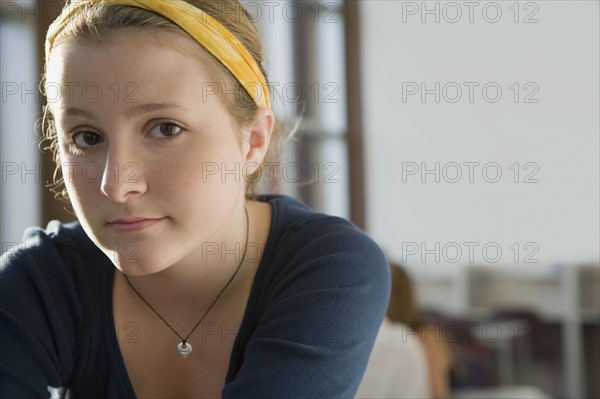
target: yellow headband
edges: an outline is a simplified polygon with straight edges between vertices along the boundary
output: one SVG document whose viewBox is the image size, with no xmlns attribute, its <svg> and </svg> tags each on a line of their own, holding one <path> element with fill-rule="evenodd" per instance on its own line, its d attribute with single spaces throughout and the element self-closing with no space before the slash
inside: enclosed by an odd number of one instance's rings
<svg viewBox="0 0 600 399">
<path fill-rule="evenodd" d="M 156 13 L 168 19 L 176 24 L 190 35 L 228 69 L 248 93 L 258 107 L 271 108 L 268 89 L 264 75 L 254 59 L 242 43 L 224 26 L 205 12 L 182 0 L 85 0 L 69 4 L 69 12 L 63 12 L 51 25 L 47 33 L 45 46 L 46 60 L 54 45 L 55 39 L 63 30 L 73 15 L 84 5 L 88 4 L 105 2 L 142 8 Z"/>
</svg>

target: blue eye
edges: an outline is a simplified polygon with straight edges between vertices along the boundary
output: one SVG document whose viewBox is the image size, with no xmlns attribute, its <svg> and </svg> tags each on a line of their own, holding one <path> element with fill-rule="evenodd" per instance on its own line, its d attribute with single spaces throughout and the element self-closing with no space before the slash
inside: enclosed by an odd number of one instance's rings
<svg viewBox="0 0 600 399">
<path fill-rule="evenodd" d="M 181 127 L 174 123 L 170 122 L 164 122 L 157 125 L 151 129 L 150 134 L 154 137 L 160 139 L 166 139 L 174 137 L 180 134 L 183 130 Z"/>
<path fill-rule="evenodd" d="M 104 140 L 102 136 L 94 132 L 90 131 L 82 131 L 76 133 L 72 135 L 72 140 L 75 145 L 79 148 L 88 148 L 98 144 L 104 142 Z"/>
</svg>

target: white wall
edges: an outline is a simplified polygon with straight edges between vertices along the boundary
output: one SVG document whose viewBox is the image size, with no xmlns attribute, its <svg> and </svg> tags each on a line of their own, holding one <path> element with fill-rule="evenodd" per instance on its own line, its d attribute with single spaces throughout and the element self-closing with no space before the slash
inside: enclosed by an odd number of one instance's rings
<svg viewBox="0 0 600 399">
<path fill-rule="evenodd" d="M 599 261 L 599 1 L 475 2 L 418 2 L 369 0 L 361 2 L 363 91 L 364 95 L 368 230 L 396 260 L 410 265 L 489 264 L 574 262 Z M 410 95 L 409 89 L 419 88 L 423 81 L 430 90 L 440 83 L 439 102 L 433 96 Z M 421 175 L 422 167 L 433 170 L 439 162 L 439 183 L 433 174 Z M 435 14 L 422 14 L 423 7 L 439 10 L 437 23 Z M 496 103 L 494 87 L 499 87 L 503 92 Z M 515 82 L 519 83 L 519 100 L 515 101 Z M 474 175 L 469 177 L 469 162 L 474 162 Z M 450 182 L 457 177 L 457 164 L 463 175 L 454 183 Z M 457 100 L 456 86 L 462 88 L 462 98 Z M 490 82 L 487 98 L 481 90 Z M 498 171 L 502 173 L 500 180 L 492 184 Z M 469 99 L 469 84 L 475 89 Z M 516 22 L 515 3 L 520 11 Z M 521 174 L 515 175 L 516 161 Z M 418 173 L 409 174 L 417 166 Z"/>
</svg>

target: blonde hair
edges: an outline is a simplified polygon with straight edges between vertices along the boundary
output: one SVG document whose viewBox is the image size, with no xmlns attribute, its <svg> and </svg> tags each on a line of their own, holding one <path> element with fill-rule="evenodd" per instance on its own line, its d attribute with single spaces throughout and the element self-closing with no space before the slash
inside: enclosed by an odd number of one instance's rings
<svg viewBox="0 0 600 399">
<path fill-rule="evenodd" d="M 190 40 L 178 42 L 176 48 L 199 57 L 208 68 L 212 82 L 216 82 L 216 91 L 221 97 L 236 126 L 240 128 L 247 126 L 255 119 L 258 107 L 247 92 L 226 67 L 193 40 L 185 31 L 169 20 L 155 13 L 139 8 L 102 2 L 83 7 L 73 15 L 64 29 L 55 39 L 55 48 L 63 43 L 74 42 L 78 40 L 93 40 L 101 42 L 111 38 L 113 34 L 132 29 L 145 29 L 158 43 L 175 44 L 167 35 L 161 35 L 162 32 L 170 32 Z M 259 66 L 268 83 L 268 78 L 263 66 L 263 45 L 262 40 L 247 11 L 238 0 L 184 0 L 214 18 L 232 33 L 246 48 Z M 55 125 L 49 106 L 45 105 L 42 123 L 43 137 L 42 142 L 50 143 L 43 149 L 51 150 L 57 166 L 54 175 L 53 181 L 49 186 L 57 198 L 67 200 L 68 196 L 63 177 L 59 175 L 61 162 Z M 276 157 L 284 128 L 282 123 L 276 119 L 266 160 Z M 246 179 L 246 195 L 253 194 L 254 189 L 263 171 L 264 161 L 255 172 Z M 69 4 L 65 4 L 64 13 L 69 9 Z M 47 68 L 51 52 L 45 61 Z M 182 46 L 182 42 L 191 44 Z M 222 91 L 226 88 L 226 96 Z"/>
<path fill-rule="evenodd" d="M 390 262 L 391 278 L 392 286 L 390 300 L 386 314 L 389 319 L 394 322 L 400 322 L 408 325 L 416 330 L 422 325 L 422 320 L 418 309 L 416 305 L 412 287 L 412 282 L 409 275 L 400 265 Z"/>
</svg>

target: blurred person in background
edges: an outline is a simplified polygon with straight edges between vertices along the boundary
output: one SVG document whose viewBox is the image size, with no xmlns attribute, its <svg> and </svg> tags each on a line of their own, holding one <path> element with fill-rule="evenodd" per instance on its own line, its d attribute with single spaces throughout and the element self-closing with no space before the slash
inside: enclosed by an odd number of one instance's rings
<svg viewBox="0 0 600 399">
<path fill-rule="evenodd" d="M 392 289 L 390 301 L 386 315 L 389 320 L 394 323 L 402 323 L 415 332 L 426 353 L 429 369 L 431 397 L 438 399 L 450 397 L 451 373 L 454 361 L 451 349 L 443 334 L 439 324 L 427 323 L 423 318 L 415 303 L 411 278 L 400 265 L 391 262 Z"/>
<path fill-rule="evenodd" d="M 414 298 L 411 279 L 401 266 L 390 262 L 392 284 L 390 300 L 386 315 L 379 332 L 363 379 L 358 391 L 356 398 L 430 398 L 441 399 L 450 397 L 451 375 L 454 360 L 450 345 L 443 336 L 439 323 L 427 323 L 417 308 Z"/>
</svg>

